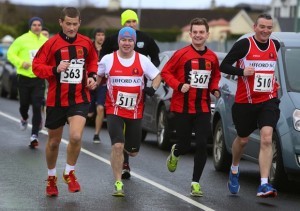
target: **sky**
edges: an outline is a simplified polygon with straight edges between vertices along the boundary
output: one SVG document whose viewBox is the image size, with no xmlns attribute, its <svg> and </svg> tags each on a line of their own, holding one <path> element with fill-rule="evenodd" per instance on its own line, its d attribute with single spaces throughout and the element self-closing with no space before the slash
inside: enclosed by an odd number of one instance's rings
<svg viewBox="0 0 300 211">
<path fill-rule="evenodd" d="M 121 8 L 138 8 L 139 4 L 143 8 L 154 8 L 167 9 L 165 8 L 174 9 L 204 9 L 209 8 L 210 4 L 211 4 L 211 0 L 121 0 Z M 83 5 L 89 5 L 101 8 L 104 8 L 108 6 L 109 0 L 63 0 L 65 1 L 59 0 L 29 0 L 31 1 L 25 0 L 8 0 L 12 3 L 43 6 L 49 5 L 64 6 L 77 6 L 81 3 Z M 270 4 L 272 0 L 216 0 L 216 6 L 222 6 L 231 7 L 239 3 L 260 4 Z M 5 0 L 0 0 L 1 2 Z"/>
</svg>

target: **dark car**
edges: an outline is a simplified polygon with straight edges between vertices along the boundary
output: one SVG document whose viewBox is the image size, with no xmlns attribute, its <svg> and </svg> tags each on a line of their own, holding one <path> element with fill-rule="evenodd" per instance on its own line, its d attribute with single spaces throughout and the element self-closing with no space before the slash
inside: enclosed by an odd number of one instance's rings
<svg viewBox="0 0 300 211">
<path fill-rule="evenodd" d="M 176 133 L 172 119 L 173 118 L 172 114 L 169 109 L 170 109 L 170 100 L 173 93 L 173 89 L 168 86 L 164 81 L 162 81 L 154 96 L 150 97 L 146 95 L 144 114 L 143 118 L 142 123 L 143 132 L 142 141 L 144 140 L 148 132 L 156 134 L 158 147 L 162 149 L 167 149 L 176 141 L 175 136 L 176 138 Z M 170 58 L 171 58 L 175 51 L 166 51 L 159 54 L 161 63 L 159 67 L 160 72 L 164 66 Z M 224 53 L 216 52 L 220 63 L 226 54 Z M 212 113 L 214 110 L 215 99 L 213 95 L 211 95 L 211 107 Z M 152 81 L 148 82 L 148 86 L 151 86 L 151 82 Z M 191 134 L 192 138 L 195 134 Z"/>
<path fill-rule="evenodd" d="M 0 93 L 1 97 L 7 97 L 11 99 L 17 99 L 18 94 L 17 85 L 17 76 L 15 67 L 7 60 L 7 56 L 6 56 L 9 45 L 1 44 L 0 45 Z"/>
<path fill-rule="evenodd" d="M 280 85 L 278 92 L 278 96 L 280 100 L 280 109 L 281 111 L 279 120 L 273 134 L 273 156 L 272 165 L 269 178 L 270 182 L 279 187 L 284 187 L 288 180 L 300 180 L 300 102 L 300 85 L 299 81 L 300 75 L 299 65 L 300 51 L 300 33 L 277 32 L 273 32 L 270 38 L 277 39 L 280 43 L 281 47 L 278 53 L 278 58 L 275 73 L 276 78 Z M 220 83 L 221 98 L 218 99 L 215 105 L 215 111 L 212 120 L 213 130 L 214 134 L 213 139 L 213 158 L 215 169 L 219 171 L 229 171 L 231 163 L 232 144 L 236 136 L 236 131 L 233 123 L 231 109 L 234 102 L 237 85 L 237 76 L 223 74 Z M 259 130 L 255 130 L 249 137 L 249 141 L 243 154 L 243 158 L 251 161 L 258 162 L 260 143 L 260 137 Z M 254 34 L 248 34 L 243 37 L 251 36 Z"/>
</svg>

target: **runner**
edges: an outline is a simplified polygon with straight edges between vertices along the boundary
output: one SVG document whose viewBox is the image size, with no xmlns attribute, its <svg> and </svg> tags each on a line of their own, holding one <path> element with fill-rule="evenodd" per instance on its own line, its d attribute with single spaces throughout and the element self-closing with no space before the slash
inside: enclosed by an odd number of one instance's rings
<svg viewBox="0 0 300 211">
<path fill-rule="evenodd" d="M 63 179 L 68 185 L 69 192 L 79 192 L 81 188 L 75 175 L 75 167 L 81 148 L 81 140 L 89 107 L 90 99 L 89 89 L 95 89 L 97 85 L 96 81 L 97 61 L 98 61 L 96 52 L 90 38 L 77 33 L 81 22 L 80 11 L 73 7 L 67 7 L 62 10 L 59 20 L 62 31 L 51 38 L 45 43 L 35 57 L 33 64 L 33 71 L 38 77 L 47 79 L 49 83 L 49 87 L 46 105 L 47 106 L 45 127 L 48 127 L 48 140 L 46 146 L 46 158 L 48 170 L 48 175 L 46 193 L 49 196 L 58 196 L 56 166 L 63 129 L 66 122 L 69 124 L 69 142 L 67 148 L 67 157 L 66 166 L 63 175 Z"/>
<path fill-rule="evenodd" d="M 147 57 L 134 51 L 134 46 L 136 42 L 136 31 L 130 27 L 124 27 L 119 32 L 118 40 L 119 44 L 119 50 L 105 56 L 101 60 L 99 64 L 98 74 L 100 77 L 100 82 L 103 77 L 107 77 L 107 83 L 108 91 L 106 95 L 106 102 L 105 102 L 107 118 L 108 130 L 111 140 L 112 145 L 111 158 L 111 164 L 115 181 L 115 189 L 112 196 L 124 196 L 123 184 L 121 180 L 123 161 L 124 159 L 123 150 L 131 156 L 136 156 L 139 151 L 142 131 L 141 124 L 143 113 L 144 102 L 143 98 L 144 81 L 144 76 L 151 80 L 153 80 L 151 88 L 148 88 L 148 92 L 154 93 L 159 86 L 161 79 L 159 71 L 150 61 Z M 126 129 L 124 133 L 124 125 L 126 125 Z"/>
</svg>

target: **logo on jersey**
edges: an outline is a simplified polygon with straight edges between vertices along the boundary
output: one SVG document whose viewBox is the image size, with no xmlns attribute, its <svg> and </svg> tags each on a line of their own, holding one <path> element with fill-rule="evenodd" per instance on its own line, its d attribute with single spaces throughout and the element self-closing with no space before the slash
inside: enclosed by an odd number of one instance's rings
<svg viewBox="0 0 300 211">
<path fill-rule="evenodd" d="M 83 50 L 81 49 L 77 49 L 77 55 L 79 56 L 83 56 Z"/>
<path fill-rule="evenodd" d="M 269 56 L 269 58 L 274 58 L 274 54 L 272 53 L 270 53 Z"/>
<path fill-rule="evenodd" d="M 206 70 L 210 70 L 211 68 L 211 62 L 209 61 L 207 61 L 205 62 Z"/>
<path fill-rule="evenodd" d="M 139 70 L 136 68 L 135 67 L 132 71 L 132 75 L 139 75 Z"/>
<path fill-rule="evenodd" d="M 137 44 L 136 44 L 138 48 L 143 48 L 144 46 L 144 42 L 137 42 Z"/>
</svg>

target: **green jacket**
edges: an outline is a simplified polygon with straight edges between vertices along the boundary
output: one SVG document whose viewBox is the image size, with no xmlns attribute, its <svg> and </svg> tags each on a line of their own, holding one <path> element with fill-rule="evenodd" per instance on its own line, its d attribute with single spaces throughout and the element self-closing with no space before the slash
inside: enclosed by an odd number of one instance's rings
<svg viewBox="0 0 300 211">
<path fill-rule="evenodd" d="M 16 67 L 17 73 L 18 74 L 22 75 L 27 77 L 34 78 L 36 77 L 34 73 L 32 71 L 32 67 L 31 67 L 27 69 L 22 68 L 23 61 L 24 62 L 28 62 L 32 63 L 33 59 L 35 55 L 39 49 L 47 40 L 47 38 L 41 34 L 39 37 L 31 31 L 29 30 L 30 31 L 24 34 L 19 37 L 12 43 L 7 52 L 7 59 Z"/>
</svg>

